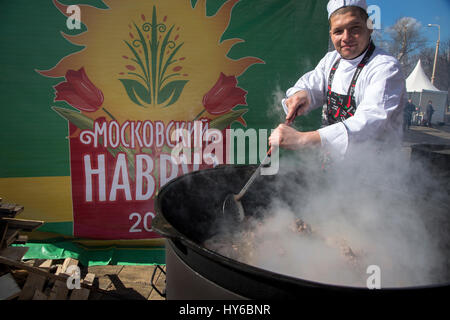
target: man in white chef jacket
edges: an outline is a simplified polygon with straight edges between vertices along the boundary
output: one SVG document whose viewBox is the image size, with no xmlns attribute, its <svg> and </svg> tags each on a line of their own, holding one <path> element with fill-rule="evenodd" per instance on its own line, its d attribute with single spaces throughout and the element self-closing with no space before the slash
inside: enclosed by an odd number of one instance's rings
<svg viewBox="0 0 450 320">
<path fill-rule="evenodd" d="M 365 142 L 373 143 L 379 145 L 400 146 L 402 135 L 403 110 L 405 94 L 405 81 L 399 62 L 393 57 L 374 45 L 371 39 L 372 30 L 368 21 L 366 0 L 330 0 L 327 7 L 330 26 L 330 36 L 336 50 L 325 55 L 314 70 L 302 76 L 293 87 L 287 90 L 287 97 L 283 102 L 286 118 L 291 123 L 296 116 L 303 115 L 314 109 L 324 106 L 323 113 L 324 126 L 316 131 L 300 132 L 285 124 L 280 124 L 269 138 L 269 143 L 288 149 L 300 149 L 305 147 L 320 146 L 339 157 L 344 158 L 352 147 Z"/>
</svg>

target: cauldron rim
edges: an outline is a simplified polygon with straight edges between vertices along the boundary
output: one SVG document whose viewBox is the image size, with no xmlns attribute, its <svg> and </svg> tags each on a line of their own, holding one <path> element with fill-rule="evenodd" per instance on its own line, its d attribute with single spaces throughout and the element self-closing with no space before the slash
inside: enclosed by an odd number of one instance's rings
<svg viewBox="0 0 450 320">
<path fill-rule="evenodd" d="M 275 280 L 293 285 L 307 287 L 323 288 L 340 291 L 363 292 L 373 291 L 368 288 L 328 283 L 304 279 L 285 274 L 280 273 L 244 263 L 222 255 L 201 245 L 190 239 L 178 230 L 167 221 L 161 208 L 161 201 L 167 191 L 175 185 L 195 175 L 204 175 L 211 171 L 223 170 L 241 168 L 255 168 L 257 165 L 222 165 L 215 168 L 209 168 L 184 174 L 175 178 L 162 187 L 158 193 L 155 203 L 156 216 L 153 220 L 152 225 L 155 231 L 174 242 L 178 242 L 202 256 L 211 259 L 216 263 L 220 264 L 239 272 L 262 277 L 266 279 Z M 391 292 L 418 291 L 427 289 L 444 288 L 450 288 L 450 281 L 443 283 L 436 283 L 424 285 L 397 287 L 383 287 L 376 291 Z"/>
</svg>

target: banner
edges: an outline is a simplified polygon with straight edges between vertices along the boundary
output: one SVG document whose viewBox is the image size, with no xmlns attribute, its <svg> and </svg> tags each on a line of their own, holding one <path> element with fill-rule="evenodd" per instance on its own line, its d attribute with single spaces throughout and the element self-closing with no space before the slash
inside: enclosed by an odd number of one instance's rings
<svg viewBox="0 0 450 320">
<path fill-rule="evenodd" d="M 19 0 L 3 5 L 0 13 L 4 35 L 1 56 L 2 65 L 1 90 L 2 107 L 0 150 L 0 195 L 5 201 L 25 205 L 25 211 L 20 217 L 47 221 L 40 231 L 86 239 L 150 239 L 159 237 L 152 229 L 151 222 L 155 215 L 153 203 L 161 187 L 177 176 L 226 162 L 225 155 L 205 152 L 214 140 L 206 141 L 200 152 L 201 163 L 175 163 L 170 154 L 179 141 L 174 134 L 178 128 L 203 138 L 207 129 L 215 129 L 223 133 L 230 128 L 272 129 L 284 118 L 279 99 L 283 94 L 303 73 L 312 70 L 326 51 L 328 43 L 326 1 L 302 0 L 227 0 L 148 0 L 31 1 Z M 320 122 L 320 112 L 315 112 L 295 124 L 305 130 L 317 128 Z M 220 142 L 225 149 L 230 147 L 225 140 Z"/>
</svg>

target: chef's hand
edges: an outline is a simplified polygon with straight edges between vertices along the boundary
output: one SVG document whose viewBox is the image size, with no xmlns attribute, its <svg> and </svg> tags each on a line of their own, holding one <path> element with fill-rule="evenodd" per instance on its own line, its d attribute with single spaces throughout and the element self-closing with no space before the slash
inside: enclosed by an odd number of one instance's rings
<svg viewBox="0 0 450 320">
<path fill-rule="evenodd" d="M 308 147 L 316 146 L 320 146 L 321 142 L 320 136 L 318 131 L 304 132 L 300 132 L 289 126 L 285 124 L 280 124 L 274 131 L 269 138 L 269 144 L 272 148 L 273 145 L 292 150 L 300 149 Z"/>
<path fill-rule="evenodd" d="M 288 109 L 288 112 L 286 116 L 286 124 L 291 124 L 297 116 L 305 114 L 308 109 L 310 105 L 310 99 L 307 91 L 302 90 L 295 93 L 284 101 Z"/>
</svg>

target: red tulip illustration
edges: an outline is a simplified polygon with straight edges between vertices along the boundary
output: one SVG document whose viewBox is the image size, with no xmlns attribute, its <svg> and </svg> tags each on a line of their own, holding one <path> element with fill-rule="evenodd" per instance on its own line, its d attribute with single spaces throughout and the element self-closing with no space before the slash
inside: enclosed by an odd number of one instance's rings
<svg viewBox="0 0 450 320">
<path fill-rule="evenodd" d="M 209 113 L 213 115 L 220 115 L 224 114 L 228 112 L 236 106 L 240 104 L 242 105 L 246 105 L 246 91 L 236 86 L 237 84 L 237 80 L 235 76 L 227 76 L 221 72 L 218 80 L 214 86 L 204 95 L 202 103 L 205 109 L 194 119 L 197 119 L 203 114 L 205 110 Z"/>
<path fill-rule="evenodd" d="M 81 111 L 92 112 L 97 111 L 104 101 L 104 97 L 102 91 L 95 86 L 89 79 L 83 67 L 77 71 L 73 70 L 68 70 L 65 75 L 66 81 L 60 83 L 55 86 L 56 94 L 54 101 L 65 101 L 75 108 Z"/>
</svg>

